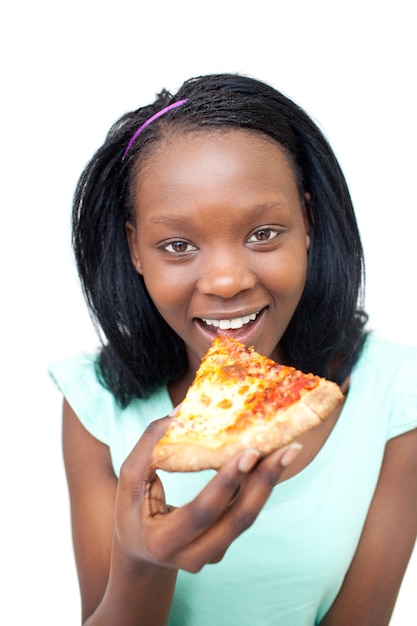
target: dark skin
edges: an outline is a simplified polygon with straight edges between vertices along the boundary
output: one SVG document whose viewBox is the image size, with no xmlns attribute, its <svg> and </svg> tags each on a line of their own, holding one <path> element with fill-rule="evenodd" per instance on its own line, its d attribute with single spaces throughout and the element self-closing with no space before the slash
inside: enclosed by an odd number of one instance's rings
<svg viewBox="0 0 417 626">
<path fill-rule="evenodd" d="M 64 456 L 72 505 L 73 537 L 82 597 L 84 624 L 165 624 L 169 612 L 178 568 L 197 573 L 206 563 L 215 563 L 221 559 L 232 541 L 251 525 L 290 462 L 299 453 L 299 448 L 283 448 L 260 462 L 254 450 L 241 453 L 227 463 L 194 501 L 183 507 L 174 510 L 166 504 L 162 486 L 149 461 L 151 450 L 166 429 L 169 418 L 152 423 L 122 466 L 119 481 L 114 475 L 108 448 L 90 435 L 80 423 L 70 406 L 65 401 L 63 428 Z"/>
<path fill-rule="evenodd" d="M 286 361 L 278 345 L 297 305 L 303 289 L 310 240 L 305 210 L 305 198 L 300 197 L 291 165 L 277 144 L 246 131 L 232 131 L 208 136 L 198 133 L 179 137 L 155 150 L 137 180 L 135 220 L 125 225 L 133 265 L 144 278 L 159 312 L 186 343 L 189 367 L 183 376 L 168 387 L 174 405 L 180 403 L 216 330 L 210 320 L 233 320 L 235 337 L 280 361 Z M 166 503 L 162 484 L 150 464 L 150 453 L 169 423 L 169 417 L 152 423 L 124 462 L 118 480 L 113 471 L 109 448 L 89 435 L 65 400 L 63 415 L 63 448 L 71 502 L 73 538 L 81 592 L 84 625 L 161 626 L 167 623 L 179 568 L 193 573 L 223 558 L 232 542 L 253 523 L 274 488 L 306 467 L 322 447 L 336 423 L 343 406 L 318 427 L 298 439 L 300 445 L 282 449 L 261 460 L 256 450 L 247 450 L 230 459 L 196 498 L 185 506 L 175 509 Z M 360 543 L 337 599 L 322 622 L 326 626 L 384 626 L 389 620 L 417 532 L 417 429 L 388 442 L 376 492 L 370 507 Z M 256 313 L 256 319 L 247 324 L 243 318 Z M 356 460 L 352 449 L 352 472 Z"/>
<path fill-rule="evenodd" d="M 83 624 L 166 624 L 170 608 L 178 567 L 195 573 L 206 563 L 213 563 L 222 558 L 231 542 L 253 522 L 275 485 L 301 470 L 324 443 L 336 415 L 326 424 L 303 437 L 303 449 L 287 467 L 281 464 L 283 452 L 279 451 L 261 462 L 255 457 L 238 455 L 222 469 L 202 497 L 186 507 L 172 511 L 165 503 L 162 487 L 149 464 L 149 454 L 167 426 L 166 418 L 154 423 L 141 439 L 124 464 L 118 481 L 113 472 L 108 448 L 92 437 L 80 423 L 69 405 L 65 402 L 63 428 L 64 454 L 72 505 L 73 537 L 82 597 Z M 364 626 L 382 626 L 389 623 L 395 601 L 414 543 L 417 531 L 417 430 L 390 440 L 387 446 L 379 482 L 367 519 L 359 546 L 339 595 L 322 623 L 326 626 L 360 624 Z M 243 462 L 243 471 L 239 469 L 239 461 Z"/>
</svg>

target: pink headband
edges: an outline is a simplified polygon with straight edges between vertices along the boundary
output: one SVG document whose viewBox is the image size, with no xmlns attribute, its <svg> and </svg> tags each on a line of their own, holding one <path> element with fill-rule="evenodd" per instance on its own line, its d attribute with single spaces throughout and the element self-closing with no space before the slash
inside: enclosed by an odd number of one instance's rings
<svg viewBox="0 0 417 626">
<path fill-rule="evenodd" d="M 141 132 L 151 123 L 158 118 L 170 110 L 180 106 L 185 103 L 189 99 L 184 99 L 173 103 L 167 106 L 146 120 L 135 132 L 129 142 L 123 155 L 122 162 L 126 157 L 132 145 Z"/>
</svg>

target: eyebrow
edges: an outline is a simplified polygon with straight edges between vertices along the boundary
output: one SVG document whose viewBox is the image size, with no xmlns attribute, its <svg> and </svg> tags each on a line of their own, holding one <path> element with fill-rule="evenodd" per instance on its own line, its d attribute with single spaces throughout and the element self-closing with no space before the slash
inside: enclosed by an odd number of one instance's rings
<svg viewBox="0 0 417 626">
<path fill-rule="evenodd" d="M 150 219 L 150 225 L 160 225 L 175 226 L 179 227 L 191 224 L 189 218 L 178 214 L 168 213 L 161 213 L 161 214 L 154 216 Z M 250 208 L 252 215 L 261 217 L 265 213 L 271 210 L 277 209 L 288 214 L 293 214 L 293 208 L 287 203 L 278 201 L 274 201 L 269 203 L 256 205 Z"/>
<path fill-rule="evenodd" d="M 287 202 L 276 200 L 269 203 L 257 205 L 254 206 L 253 209 L 254 214 L 258 214 L 260 217 L 264 213 L 270 210 L 277 210 L 282 211 L 288 213 L 293 213 L 293 208 Z"/>
<path fill-rule="evenodd" d="M 177 214 L 168 213 L 164 213 L 159 215 L 155 216 L 150 219 L 150 224 L 153 225 L 159 225 L 159 224 L 171 226 L 180 226 L 184 225 L 189 224 L 190 220 L 182 216 Z"/>
</svg>

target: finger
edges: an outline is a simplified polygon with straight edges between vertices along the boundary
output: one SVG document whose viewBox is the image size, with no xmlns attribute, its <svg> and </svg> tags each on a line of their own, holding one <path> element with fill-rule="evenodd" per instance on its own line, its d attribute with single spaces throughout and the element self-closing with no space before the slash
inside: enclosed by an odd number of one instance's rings
<svg viewBox="0 0 417 626">
<path fill-rule="evenodd" d="M 164 540 L 168 531 L 170 538 L 170 554 L 165 556 L 170 557 L 201 536 L 207 531 L 216 525 L 219 519 L 224 515 L 235 500 L 241 502 L 243 484 L 246 494 L 247 510 L 243 510 L 243 502 L 235 512 L 234 519 L 235 527 L 229 527 L 229 532 L 224 545 L 228 545 L 235 537 L 251 525 L 256 517 L 284 469 L 299 452 L 301 448 L 300 444 L 295 444 L 283 448 L 265 458 L 251 474 L 258 461 L 260 453 L 256 450 L 246 450 L 227 463 L 193 501 L 176 510 L 167 520 L 161 520 L 157 527 L 157 532 L 153 537 L 158 537 L 159 545 L 168 545 Z M 252 484 L 257 488 L 251 493 Z"/>
<path fill-rule="evenodd" d="M 225 509 L 222 516 L 203 534 L 194 540 L 180 556 L 180 566 L 191 565 L 191 571 L 198 571 L 205 563 L 218 561 L 224 554 L 233 541 L 253 524 L 259 514 L 285 468 L 297 456 L 301 449 L 300 444 L 294 444 L 281 449 L 271 454 L 258 464 L 242 484 L 238 495 L 230 506 Z"/>
<path fill-rule="evenodd" d="M 163 436 L 172 418 L 172 414 L 150 424 L 145 431 L 121 466 L 118 483 L 117 506 L 118 510 L 128 510 L 135 506 L 140 506 L 144 517 L 158 513 L 162 513 L 165 509 L 165 496 L 162 484 L 158 478 L 150 462 L 150 457 L 155 444 Z"/>
<path fill-rule="evenodd" d="M 248 474 L 259 460 L 259 452 L 255 450 L 245 450 L 228 462 L 198 495 L 193 501 L 177 509 L 165 518 L 155 519 L 152 528 L 152 536 L 156 546 L 164 546 L 164 554 L 159 554 L 159 558 L 163 560 L 167 559 L 185 547 L 217 521 L 225 511 Z M 169 533 L 169 542 L 165 541 Z"/>
<path fill-rule="evenodd" d="M 169 426 L 172 420 L 177 414 L 182 404 L 175 406 L 168 416 L 161 418 L 150 423 L 135 446 L 130 455 L 134 463 L 136 458 L 141 458 L 152 466 L 152 469 L 155 469 L 153 463 L 150 463 L 150 459 L 152 451 L 158 441 L 162 438 Z"/>
<path fill-rule="evenodd" d="M 176 408 L 172 413 L 165 417 L 154 421 L 150 423 L 127 457 L 122 465 L 122 472 L 130 475 L 131 471 L 137 478 L 143 476 L 142 472 L 145 467 L 145 475 L 150 476 L 154 470 L 150 463 L 150 457 L 153 449 L 156 444 L 162 437 L 166 431 L 175 413 Z M 138 472 L 139 467 L 141 471 Z"/>
<path fill-rule="evenodd" d="M 126 549 L 135 551 L 138 545 L 143 543 L 143 535 L 142 530 L 147 518 L 153 515 L 164 514 L 168 513 L 163 486 L 159 478 L 155 472 L 150 462 L 150 456 L 156 442 L 162 437 L 172 418 L 169 416 L 151 423 L 143 434 L 121 466 L 119 476 L 115 507 L 115 515 L 117 534 L 120 541 L 124 544 Z"/>
<path fill-rule="evenodd" d="M 243 493 L 247 492 L 247 499 L 255 511 L 260 510 L 284 470 L 296 457 L 302 448 L 300 444 L 296 443 L 284 447 L 269 455 L 259 462 L 259 453 L 255 450 L 247 450 L 241 455 L 234 459 L 232 463 L 226 465 L 198 496 L 188 505 L 184 507 L 182 512 L 188 513 L 188 510 L 198 514 L 197 532 L 200 528 L 208 528 L 218 519 L 219 519 L 235 500 L 241 501 Z"/>
</svg>

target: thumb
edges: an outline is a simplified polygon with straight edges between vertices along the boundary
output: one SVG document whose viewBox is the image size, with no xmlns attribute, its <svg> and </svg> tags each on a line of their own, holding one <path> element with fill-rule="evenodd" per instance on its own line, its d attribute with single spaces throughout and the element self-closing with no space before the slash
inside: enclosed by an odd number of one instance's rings
<svg viewBox="0 0 417 626">
<path fill-rule="evenodd" d="M 149 474 L 149 470 L 153 471 L 152 458 L 152 452 L 155 445 L 163 436 L 169 426 L 170 422 L 177 413 L 179 409 L 180 405 L 179 405 L 173 409 L 169 415 L 154 421 L 149 424 L 136 444 L 128 456 L 123 465 L 128 467 L 132 465 L 137 468 L 147 466 L 148 470 L 145 474 Z"/>
<path fill-rule="evenodd" d="M 174 408 L 168 416 L 161 418 L 150 423 L 144 432 L 142 437 L 149 437 L 150 441 L 152 441 L 152 447 L 162 438 L 169 426 L 172 420 L 177 414 L 182 404 L 180 404 Z"/>
</svg>

